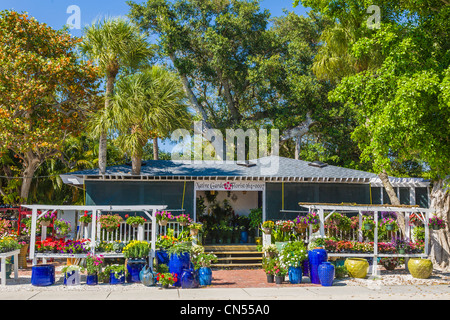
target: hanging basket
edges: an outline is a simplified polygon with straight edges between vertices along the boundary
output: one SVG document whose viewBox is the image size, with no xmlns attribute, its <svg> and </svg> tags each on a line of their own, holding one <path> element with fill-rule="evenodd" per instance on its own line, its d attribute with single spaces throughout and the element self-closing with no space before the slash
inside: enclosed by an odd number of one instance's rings
<svg viewBox="0 0 450 320">
<path fill-rule="evenodd" d="M 199 231 L 198 229 L 190 229 L 190 234 L 193 236 L 197 236 Z"/>
</svg>

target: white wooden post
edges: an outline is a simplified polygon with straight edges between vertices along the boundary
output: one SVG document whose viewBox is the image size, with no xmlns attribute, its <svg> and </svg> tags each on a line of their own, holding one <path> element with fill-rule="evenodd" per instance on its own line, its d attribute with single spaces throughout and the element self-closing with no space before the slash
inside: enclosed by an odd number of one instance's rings
<svg viewBox="0 0 450 320">
<path fill-rule="evenodd" d="M 45 226 L 41 226 L 41 243 L 42 243 L 46 240 L 47 236 L 47 227 Z M 47 263 L 47 259 L 45 258 L 42 259 L 43 264 L 46 264 Z"/>
<path fill-rule="evenodd" d="M 362 213 L 360 209 L 358 212 L 359 223 L 358 236 L 358 241 L 361 242 L 363 241 L 362 223 Z"/>
<path fill-rule="evenodd" d="M 429 253 L 429 234 L 430 236 L 429 227 L 429 213 L 427 210 L 425 213 L 425 219 L 424 223 L 425 231 L 425 240 L 424 244 L 425 254 L 428 255 Z"/>
<path fill-rule="evenodd" d="M 319 213 L 320 229 L 320 233 L 323 238 L 325 236 L 324 227 L 324 209 L 319 209 L 318 215 Z"/>
<path fill-rule="evenodd" d="M 374 253 L 372 265 L 372 275 L 375 276 L 377 275 L 377 271 L 378 269 L 377 265 L 378 251 L 378 211 L 375 211 L 374 214 L 374 222 L 375 226 L 374 233 Z"/>
<path fill-rule="evenodd" d="M 139 241 L 143 241 L 144 239 L 144 229 L 143 225 L 139 225 L 138 228 L 138 236 L 137 236 Z"/>
<path fill-rule="evenodd" d="M 36 265 L 35 253 L 36 235 L 37 212 L 37 208 L 33 207 L 32 210 L 31 232 L 30 239 L 30 247 L 29 258 L 33 261 L 33 265 Z"/>
<path fill-rule="evenodd" d="M 91 217 L 92 221 L 91 226 L 91 251 L 92 255 L 95 255 L 96 237 L 98 235 L 96 234 L 97 220 L 97 210 L 92 210 L 92 214 Z"/>
</svg>

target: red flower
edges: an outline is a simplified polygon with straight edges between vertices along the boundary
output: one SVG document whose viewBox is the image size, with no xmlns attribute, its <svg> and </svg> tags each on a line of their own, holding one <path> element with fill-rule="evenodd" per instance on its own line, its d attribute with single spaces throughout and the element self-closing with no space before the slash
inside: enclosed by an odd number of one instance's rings
<svg viewBox="0 0 450 320">
<path fill-rule="evenodd" d="M 125 218 L 128 218 L 130 216 L 127 214 L 126 213 Z"/>
</svg>

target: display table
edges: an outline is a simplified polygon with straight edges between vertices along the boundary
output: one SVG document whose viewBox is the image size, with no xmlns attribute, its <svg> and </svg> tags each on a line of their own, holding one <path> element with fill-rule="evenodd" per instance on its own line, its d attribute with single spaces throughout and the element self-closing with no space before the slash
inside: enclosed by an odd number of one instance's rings
<svg viewBox="0 0 450 320">
<path fill-rule="evenodd" d="M 6 259 L 10 257 L 14 256 L 14 279 L 18 279 L 18 256 L 20 252 L 20 248 L 16 250 L 0 254 L 1 264 L 1 269 L 0 276 L 1 284 L 2 286 L 6 286 Z"/>
</svg>

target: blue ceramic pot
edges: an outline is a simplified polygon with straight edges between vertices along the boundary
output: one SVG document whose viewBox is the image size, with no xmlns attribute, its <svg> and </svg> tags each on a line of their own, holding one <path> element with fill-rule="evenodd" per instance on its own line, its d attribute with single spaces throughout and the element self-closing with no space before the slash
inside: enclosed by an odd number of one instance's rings
<svg viewBox="0 0 450 320">
<path fill-rule="evenodd" d="M 183 272 L 184 269 L 189 269 L 190 267 L 190 257 L 189 253 L 185 252 L 187 253 L 176 254 L 172 254 L 170 255 L 169 266 L 169 272 L 172 273 L 176 273 L 178 281 L 173 284 L 177 287 L 181 286 L 181 276 Z"/>
<path fill-rule="evenodd" d="M 241 231 L 240 236 L 240 243 L 247 243 L 248 241 L 248 232 L 246 231 Z"/>
<path fill-rule="evenodd" d="M 35 286 L 49 286 L 54 284 L 55 282 L 55 269 L 54 265 L 37 265 L 32 267 L 32 269 L 31 284 Z"/>
<path fill-rule="evenodd" d="M 308 258 L 309 262 L 310 270 L 309 269 L 310 275 L 311 283 L 318 284 L 320 284 L 320 280 L 318 274 L 318 268 L 320 264 L 327 261 L 327 253 L 325 249 L 314 249 L 309 251 L 308 252 Z"/>
<path fill-rule="evenodd" d="M 141 282 L 140 277 L 140 273 L 146 264 L 146 260 L 144 259 L 132 259 L 127 261 L 127 272 L 128 270 L 127 278 L 127 282 L 130 283 L 137 283 Z"/>
<path fill-rule="evenodd" d="M 199 285 L 199 281 L 197 272 L 193 269 L 184 269 L 181 278 L 181 287 L 184 289 L 197 288 Z"/>
<path fill-rule="evenodd" d="M 298 284 L 302 282 L 302 271 L 301 267 L 294 267 L 290 266 L 289 269 L 288 274 L 289 280 L 291 284 Z"/>
<path fill-rule="evenodd" d="M 125 282 L 125 273 L 123 272 L 119 273 L 119 278 L 116 278 L 116 277 L 114 272 L 110 272 L 110 283 L 111 285 L 124 284 Z"/>
<path fill-rule="evenodd" d="M 202 267 L 201 269 L 200 267 L 198 271 L 199 275 L 199 282 L 200 286 L 204 286 L 211 285 L 212 279 L 212 269 L 208 267 Z"/>
<path fill-rule="evenodd" d="M 86 284 L 89 285 L 98 285 L 98 274 L 88 274 L 86 280 Z"/>
<path fill-rule="evenodd" d="M 156 252 L 156 256 L 158 264 L 164 264 L 168 265 L 169 263 L 169 256 L 167 252 L 168 251 L 159 250 L 157 251 Z"/>
<path fill-rule="evenodd" d="M 309 277 L 310 275 L 309 271 L 310 267 L 309 266 L 309 261 L 310 260 L 307 259 L 303 260 L 302 265 L 302 272 L 304 276 Z"/>
<path fill-rule="evenodd" d="M 322 286 L 332 286 L 335 275 L 335 267 L 329 262 L 324 262 L 318 266 L 318 275 Z"/>
</svg>

